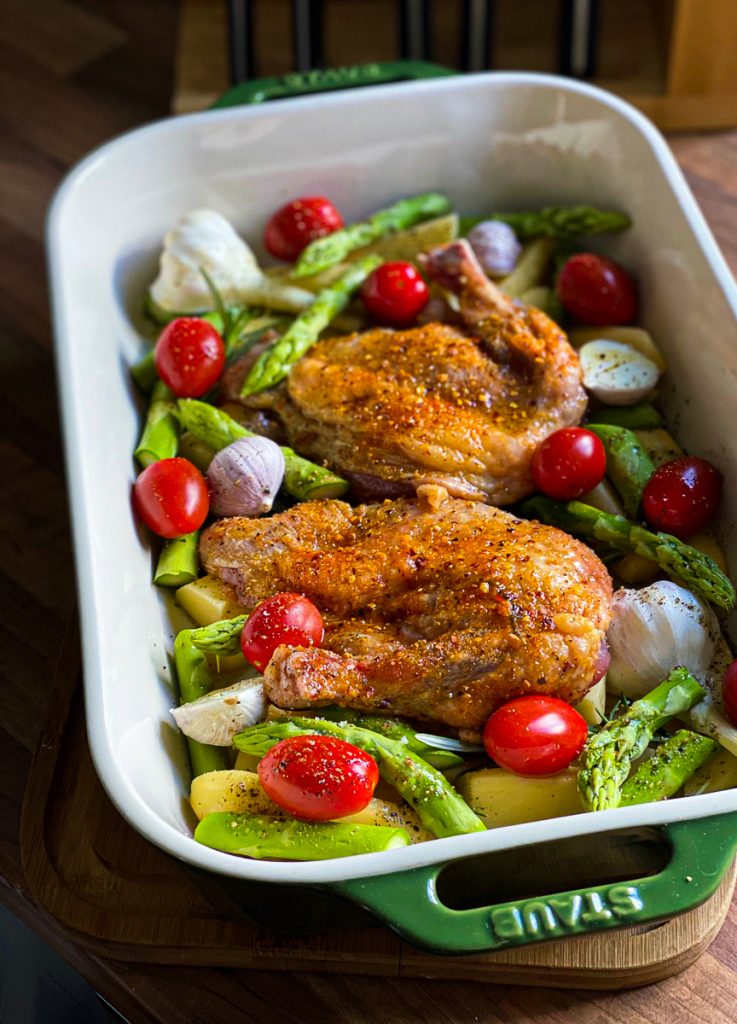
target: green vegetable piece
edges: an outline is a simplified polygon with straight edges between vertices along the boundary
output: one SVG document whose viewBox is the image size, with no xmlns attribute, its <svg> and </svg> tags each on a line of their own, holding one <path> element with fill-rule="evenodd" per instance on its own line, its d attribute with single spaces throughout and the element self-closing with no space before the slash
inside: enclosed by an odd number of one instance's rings
<svg viewBox="0 0 737 1024">
<path fill-rule="evenodd" d="M 467 231 L 483 220 L 499 220 L 511 226 L 521 241 L 527 241 L 542 236 L 573 240 L 580 237 L 619 232 L 631 227 L 631 220 L 627 215 L 617 211 L 611 211 L 583 205 L 574 207 L 549 207 L 538 210 L 509 213 L 492 213 L 472 221 L 464 219 L 463 226 Z"/>
<path fill-rule="evenodd" d="M 153 580 L 155 585 L 165 587 L 179 587 L 192 582 L 199 577 L 198 546 L 199 530 L 181 537 L 165 541 L 161 550 Z"/>
<path fill-rule="evenodd" d="M 195 840 L 206 846 L 228 853 L 259 859 L 266 858 L 306 861 L 352 856 L 398 848 L 409 844 L 409 836 L 403 828 L 335 822 L 313 822 L 225 812 L 215 812 L 204 817 L 199 823 L 194 834 Z"/>
<path fill-rule="evenodd" d="M 191 643 L 191 630 L 183 630 L 176 637 L 174 647 L 174 661 L 179 690 L 181 704 L 188 703 L 208 694 L 212 688 L 213 682 L 205 655 Z M 186 736 L 193 778 L 211 771 L 224 770 L 229 767 L 227 748 L 202 744 Z"/>
<path fill-rule="evenodd" d="M 401 200 L 390 207 L 379 211 L 364 222 L 358 222 L 311 242 L 302 252 L 292 274 L 294 278 L 305 277 L 322 271 L 342 261 L 352 252 L 376 241 L 391 233 L 409 228 L 418 223 L 447 213 L 452 207 L 447 197 L 437 193 L 427 193 Z"/>
<path fill-rule="evenodd" d="M 664 422 L 662 415 L 651 403 L 642 402 L 631 406 L 621 407 L 614 407 L 604 406 L 589 413 L 587 426 L 594 424 L 609 424 L 626 428 L 630 430 L 649 429 L 662 426 Z"/>
<path fill-rule="evenodd" d="M 151 392 L 149 408 L 142 435 L 134 454 L 136 460 L 143 469 L 159 460 L 174 457 L 177 453 L 181 428 L 177 412 L 176 399 L 172 391 L 161 381 L 157 380 Z"/>
<path fill-rule="evenodd" d="M 254 726 L 236 735 L 232 743 L 239 750 L 262 758 L 278 741 L 297 735 L 329 735 L 342 739 L 364 750 L 376 759 L 381 776 L 392 785 L 415 810 L 426 828 L 438 837 L 481 831 L 486 828 L 443 775 L 416 754 L 409 752 L 405 743 L 356 726 L 338 724 L 321 719 L 293 718 Z"/>
<path fill-rule="evenodd" d="M 199 441 L 214 451 L 218 451 L 240 438 L 255 435 L 240 424 L 226 413 L 204 402 L 192 399 L 179 399 L 178 410 L 183 427 Z M 290 448 L 282 446 L 285 462 L 284 490 L 299 501 L 341 497 L 348 489 L 349 483 L 329 470 L 299 456 Z"/>
<path fill-rule="evenodd" d="M 244 614 L 232 619 L 222 620 L 191 630 L 190 641 L 197 649 L 205 652 L 222 656 L 231 656 L 241 653 L 240 639 L 243 628 L 249 616 Z"/>
<path fill-rule="evenodd" d="M 687 711 L 705 696 L 705 692 L 691 673 L 682 666 L 673 670 L 665 681 L 644 697 L 634 702 L 617 718 L 606 722 L 599 731 L 589 738 L 582 754 L 582 762 L 578 777 L 578 787 L 586 810 L 603 810 L 619 806 L 622 796 L 622 789 L 628 777 L 632 761 L 643 753 L 657 730 L 672 718 Z"/>
<path fill-rule="evenodd" d="M 709 601 L 726 611 L 731 611 L 735 604 L 735 590 L 731 582 L 711 558 L 673 536 L 663 533 L 655 533 L 630 521 L 624 517 L 606 513 L 577 501 L 559 502 L 541 495 L 536 495 L 519 504 L 520 514 L 557 527 L 566 532 L 591 539 L 623 553 L 632 552 L 657 563 L 668 576 L 680 581 L 697 596 Z"/>
<path fill-rule="evenodd" d="M 444 770 L 464 764 L 463 758 L 448 750 L 439 749 L 419 739 L 415 730 L 398 719 L 366 714 L 350 709 L 335 707 L 320 708 L 319 717 L 324 720 L 340 723 L 347 723 L 370 730 L 384 736 L 404 742 L 410 750 L 418 754 L 433 767 Z"/>
<path fill-rule="evenodd" d="M 646 449 L 634 432 L 624 427 L 605 424 L 595 424 L 590 423 L 587 428 L 599 437 L 603 444 L 606 454 L 606 472 L 621 497 L 625 513 L 632 518 L 636 518 L 642 499 L 644 489 L 655 469 L 654 465 Z"/>
<path fill-rule="evenodd" d="M 673 734 L 659 746 L 653 756 L 640 766 L 622 787 L 620 807 L 666 799 L 676 793 L 706 761 L 719 745 L 712 739 L 683 728 Z"/>
<path fill-rule="evenodd" d="M 140 390 L 147 394 L 151 392 L 154 386 L 159 379 L 156 370 L 154 358 L 154 350 L 150 349 L 137 363 L 133 364 L 130 373 Z"/>
<path fill-rule="evenodd" d="M 266 351 L 259 357 L 251 368 L 241 388 L 241 396 L 247 396 L 274 386 L 287 376 L 291 367 L 315 344 L 321 332 L 347 305 L 351 297 L 373 270 L 381 264 L 381 258 L 375 255 L 367 255 L 349 266 L 343 275 L 328 287 L 320 291 L 307 309 L 298 316 L 284 334 Z"/>
</svg>

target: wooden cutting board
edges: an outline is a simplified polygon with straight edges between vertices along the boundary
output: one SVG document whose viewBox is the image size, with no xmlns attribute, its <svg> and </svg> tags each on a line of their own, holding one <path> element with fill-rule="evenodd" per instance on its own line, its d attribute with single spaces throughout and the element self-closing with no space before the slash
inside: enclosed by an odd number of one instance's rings
<svg viewBox="0 0 737 1024">
<path fill-rule="evenodd" d="M 35 900 L 72 933 L 75 943 L 97 955 L 114 959 L 165 964 L 211 965 L 281 971 L 336 972 L 474 980 L 501 983 L 596 989 L 629 988 L 655 982 L 685 969 L 708 947 L 720 928 L 730 904 L 735 881 L 735 864 L 712 898 L 698 909 L 654 927 L 624 930 L 480 956 L 443 957 L 416 950 L 385 929 L 363 919 L 359 926 L 305 937 L 285 936 L 253 926 L 212 876 L 198 878 L 131 829 L 110 802 L 96 776 L 87 745 L 82 704 L 78 640 L 75 633 L 67 641 L 57 670 L 56 695 L 36 756 L 24 800 L 21 845 L 26 880 Z"/>
</svg>

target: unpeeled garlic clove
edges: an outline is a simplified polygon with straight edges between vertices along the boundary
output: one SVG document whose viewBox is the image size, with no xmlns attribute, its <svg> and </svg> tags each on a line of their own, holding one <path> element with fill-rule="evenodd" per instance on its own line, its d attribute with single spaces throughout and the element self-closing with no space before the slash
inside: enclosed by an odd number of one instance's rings
<svg viewBox="0 0 737 1024">
<path fill-rule="evenodd" d="M 238 516 L 254 517 L 269 511 L 283 480 L 285 469 L 284 456 L 279 446 L 269 439 L 258 436 L 240 438 L 214 455 L 207 473 L 207 482 L 210 489 L 210 510 L 216 515 L 227 517 Z"/>
</svg>

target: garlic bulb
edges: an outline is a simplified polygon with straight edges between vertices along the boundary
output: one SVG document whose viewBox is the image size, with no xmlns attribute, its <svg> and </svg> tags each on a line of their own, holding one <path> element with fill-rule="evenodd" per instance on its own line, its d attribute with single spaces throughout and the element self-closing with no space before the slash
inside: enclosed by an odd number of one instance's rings
<svg viewBox="0 0 737 1024">
<path fill-rule="evenodd" d="M 485 272 L 493 277 L 501 277 L 510 273 L 515 267 L 521 252 L 522 247 L 513 229 L 503 221 L 489 220 L 477 224 L 468 234 L 468 240 Z"/>
<path fill-rule="evenodd" d="M 658 581 L 640 590 L 621 589 L 614 594 L 612 606 L 613 617 L 607 636 L 612 659 L 606 679 L 609 690 L 637 699 L 655 687 L 677 666 L 686 666 L 703 684 L 720 634 L 719 625 L 712 609 L 686 589 L 670 581 Z"/>
<path fill-rule="evenodd" d="M 265 713 L 266 701 L 262 681 L 246 680 L 222 689 L 215 690 L 196 700 L 174 708 L 170 712 L 185 735 L 201 743 L 219 746 L 230 746 L 232 737 L 241 730 L 260 721 Z"/>
<path fill-rule="evenodd" d="M 206 271 L 225 303 L 248 303 L 268 305 L 272 308 L 300 311 L 314 301 L 314 295 L 303 289 L 287 285 L 268 277 L 259 266 L 252 251 L 226 218 L 216 211 L 208 209 L 198 209 L 187 214 L 165 235 L 158 276 L 150 288 L 150 295 L 155 304 L 164 310 L 179 313 L 197 312 L 212 307 L 212 297 L 202 270 Z"/>
<path fill-rule="evenodd" d="M 216 515 L 228 517 L 233 516 L 258 516 L 270 510 L 283 479 L 285 470 L 285 458 L 279 446 L 264 436 L 243 437 L 215 454 L 207 471 L 207 481 L 210 491 L 210 510 Z"/>
</svg>

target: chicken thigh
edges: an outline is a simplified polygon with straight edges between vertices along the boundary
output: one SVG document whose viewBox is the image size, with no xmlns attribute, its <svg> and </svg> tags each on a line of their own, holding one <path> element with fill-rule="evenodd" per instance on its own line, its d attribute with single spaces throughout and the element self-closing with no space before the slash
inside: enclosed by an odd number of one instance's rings
<svg viewBox="0 0 737 1024">
<path fill-rule="evenodd" d="M 356 507 L 330 500 L 305 503 L 267 519 L 221 519 L 203 532 L 200 554 L 207 571 L 225 581 L 245 609 L 278 592 L 299 592 L 309 597 L 325 616 L 326 634 L 321 648 L 277 648 L 264 675 L 271 702 L 290 709 L 329 704 L 437 721 L 462 729 L 479 729 L 495 708 L 515 695 L 546 692 L 574 702 L 592 685 L 610 618 L 611 581 L 604 566 L 589 548 L 555 528 L 518 519 L 503 510 L 450 497 L 442 487 L 421 486 L 418 497 Z"/>
<path fill-rule="evenodd" d="M 535 448 L 554 429 L 579 423 L 587 406 L 578 359 L 562 331 L 543 312 L 506 297 L 485 275 L 467 242 L 457 241 L 430 251 L 421 260 L 428 276 L 459 297 L 461 326 L 435 322 L 407 330 L 375 329 L 320 341 L 293 367 L 285 384 L 253 397 L 251 402 L 276 414 L 285 427 L 289 443 L 303 455 L 326 464 L 350 479 L 359 500 L 412 495 L 423 482 L 442 485 L 453 495 L 504 506 L 532 492 L 531 463 Z"/>
</svg>

